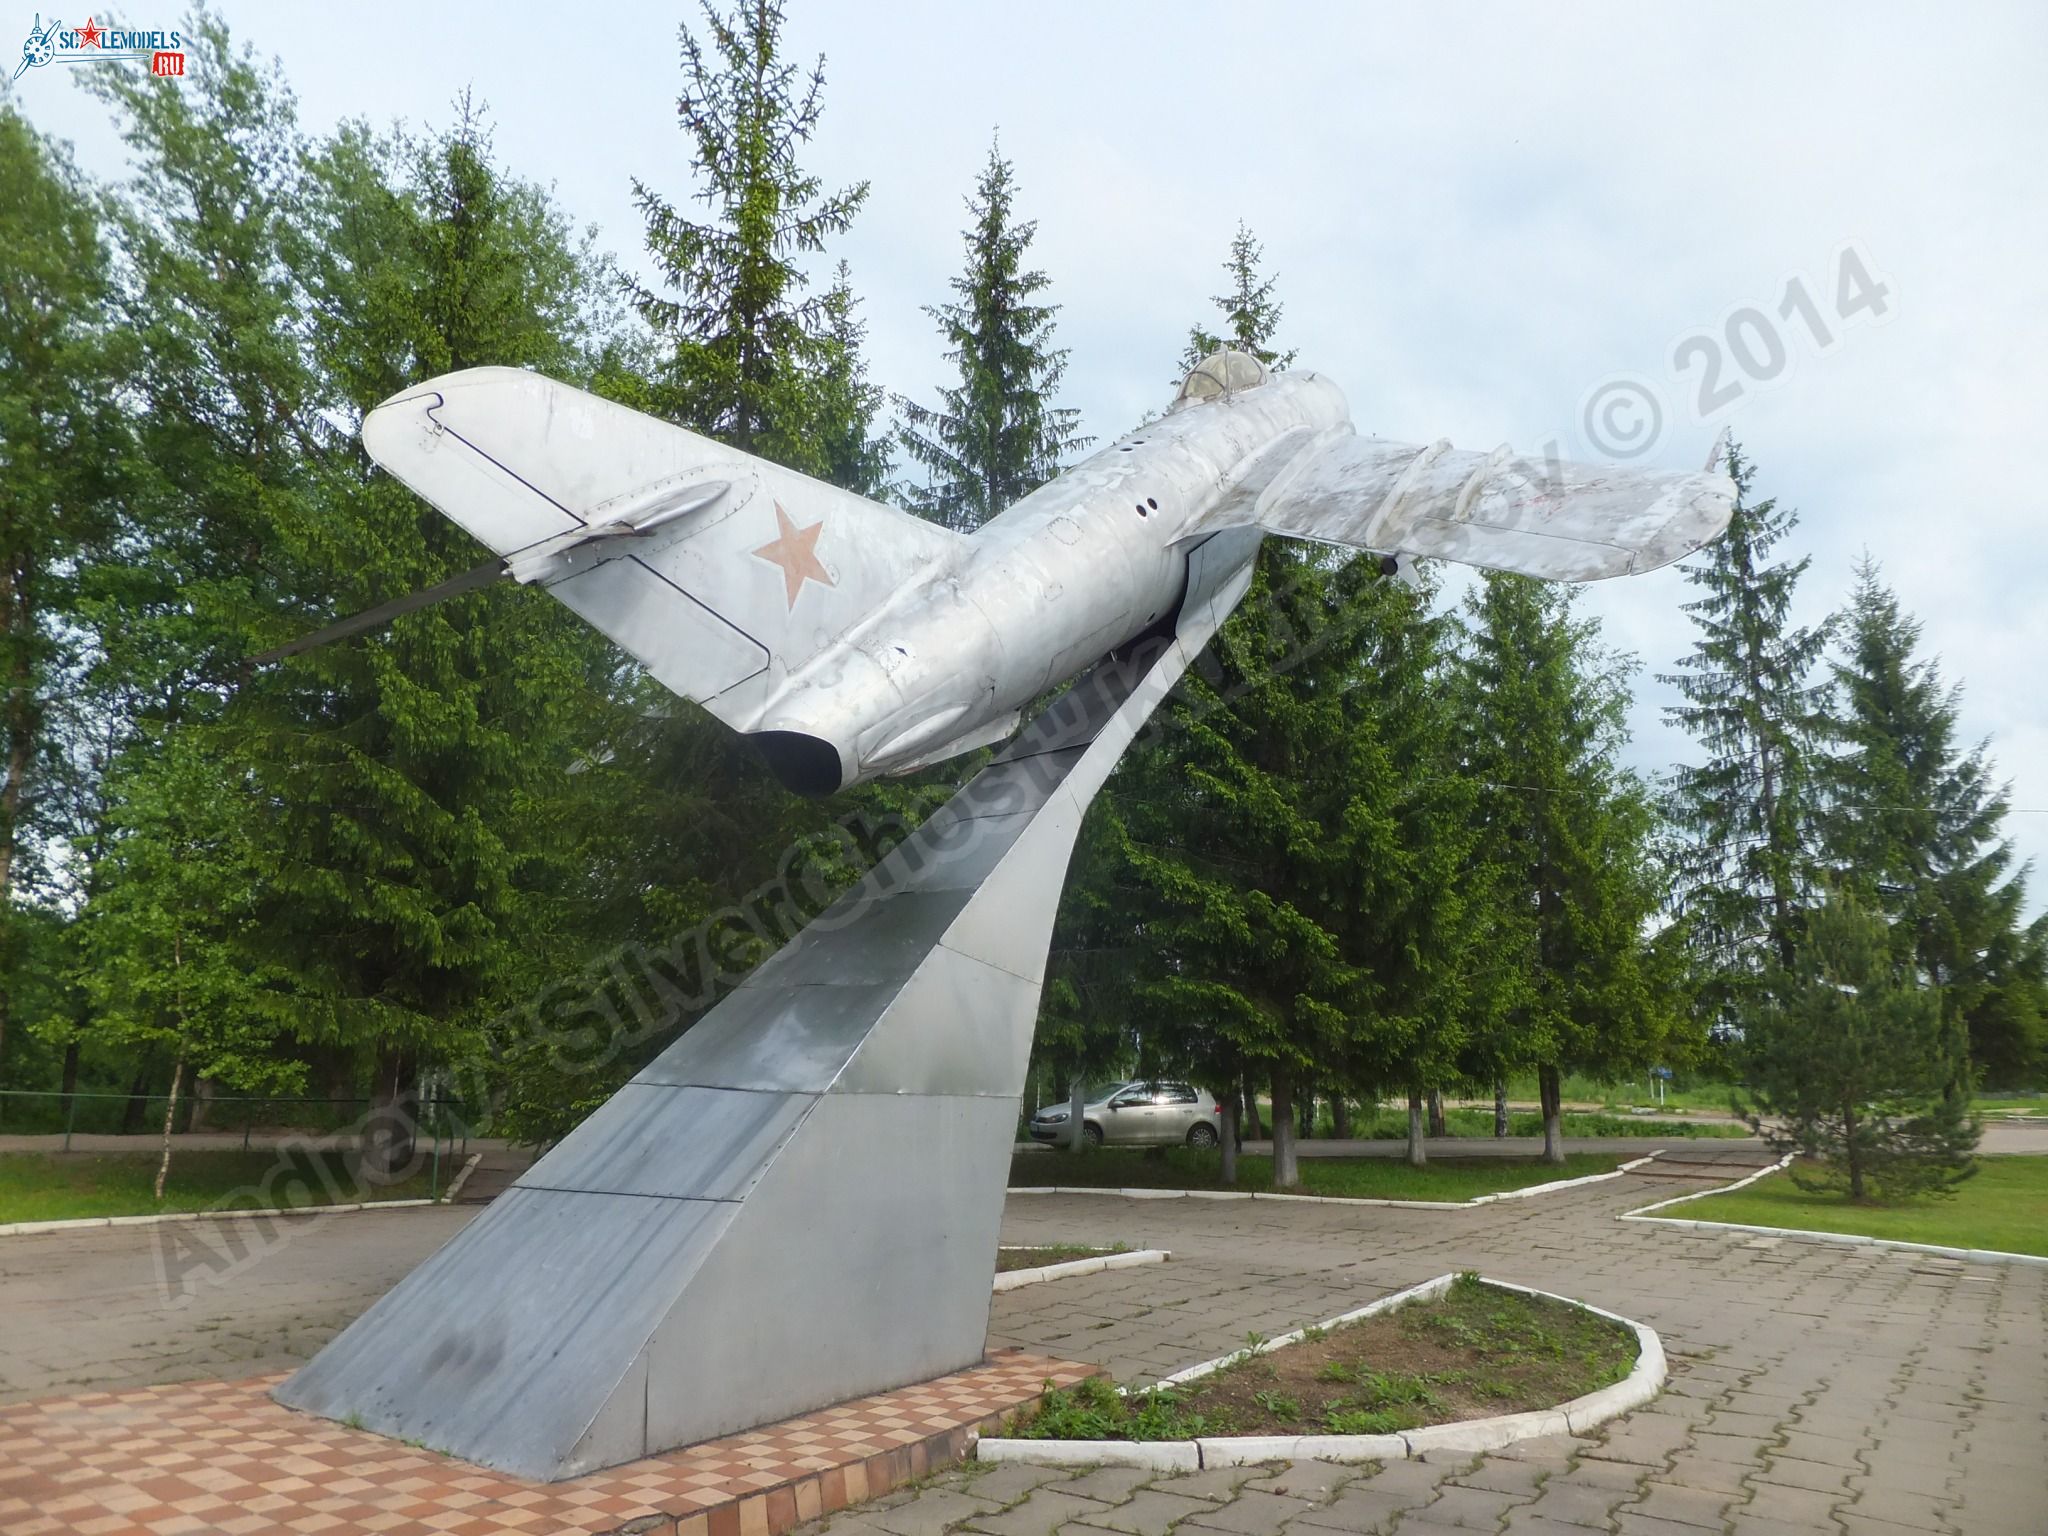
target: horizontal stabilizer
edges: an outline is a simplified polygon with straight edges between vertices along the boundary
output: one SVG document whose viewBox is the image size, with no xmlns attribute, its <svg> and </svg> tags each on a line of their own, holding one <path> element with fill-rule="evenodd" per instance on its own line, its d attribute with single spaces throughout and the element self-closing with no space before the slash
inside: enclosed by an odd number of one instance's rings
<svg viewBox="0 0 2048 1536">
<path fill-rule="evenodd" d="M 1736 490 L 1725 474 L 1621 468 L 1513 456 L 1505 445 L 1489 454 L 1457 451 L 1444 441 L 1425 447 L 1344 433 L 1308 448 L 1242 516 L 1271 533 L 1376 551 L 1433 557 L 1554 580 L 1585 581 L 1654 570 L 1699 548 L 1726 528 Z"/>
<path fill-rule="evenodd" d="M 519 369 L 481 368 L 439 377 L 389 400 L 368 415 L 361 434 L 370 457 L 503 558 L 503 569 L 518 582 L 542 586 L 648 667 L 660 682 L 744 731 L 782 678 L 859 623 L 908 580 L 957 555 L 963 536 L 583 391 Z"/>
</svg>

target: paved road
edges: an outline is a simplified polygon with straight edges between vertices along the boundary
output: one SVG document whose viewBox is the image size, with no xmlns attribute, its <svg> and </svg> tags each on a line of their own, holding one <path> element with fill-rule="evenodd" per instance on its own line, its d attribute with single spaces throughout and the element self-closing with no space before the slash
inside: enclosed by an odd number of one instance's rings
<svg viewBox="0 0 2048 1536">
<path fill-rule="evenodd" d="M 1167 1536 L 1251 1536 L 1496 1529 L 1536 1536 L 1652 1536 L 1948 1533 L 1952 1536 L 2038 1535 L 2048 1527 L 2048 1268 L 1965 1264 L 1856 1247 L 1616 1223 L 1616 1212 L 1692 1185 L 1641 1176 L 1458 1213 L 1255 1202 L 1127 1201 L 1101 1196 L 1013 1197 L 1005 1217 L 1006 1242 L 1119 1241 L 1173 1250 L 1175 1262 L 1026 1288 L 994 1298 L 990 1340 L 1103 1363 L 1123 1380 L 1145 1380 L 1238 1346 L 1248 1331 L 1272 1332 L 1331 1315 L 1434 1274 L 1466 1268 L 1583 1297 L 1657 1326 L 1675 1362 L 1668 1393 L 1591 1440 L 1545 1440 L 1510 1453 L 1346 1470 L 1314 1466 L 1154 1480 L 1107 1470 L 1078 1478 L 1004 1467 L 950 1473 L 887 1504 L 841 1514 L 831 1536 L 935 1536 L 958 1525 L 995 1536 Z M 287 1239 L 171 1311 L 163 1306 L 155 1244 L 175 1228 L 110 1229 L 0 1241 L 0 1396 L 289 1368 L 474 1214 L 439 1208 L 237 1224 Z"/>
</svg>

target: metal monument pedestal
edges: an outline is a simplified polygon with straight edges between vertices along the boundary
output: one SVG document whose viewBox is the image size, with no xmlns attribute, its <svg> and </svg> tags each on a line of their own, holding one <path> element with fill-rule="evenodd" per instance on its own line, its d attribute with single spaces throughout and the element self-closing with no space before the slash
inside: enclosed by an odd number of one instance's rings
<svg viewBox="0 0 2048 1536">
<path fill-rule="evenodd" d="M 1176 631 L 1097 664 L 901 846 L 274 1393 L 280 1402 L 532 1479 L 561 1479 L 956 1370 L 982 1359 L 1006 1176 L 1057 901 L 1084 812 L 1138 730 L 1248 587 L 1258 533 L 1233 529 L 1195 550 Z"/>
</svg>

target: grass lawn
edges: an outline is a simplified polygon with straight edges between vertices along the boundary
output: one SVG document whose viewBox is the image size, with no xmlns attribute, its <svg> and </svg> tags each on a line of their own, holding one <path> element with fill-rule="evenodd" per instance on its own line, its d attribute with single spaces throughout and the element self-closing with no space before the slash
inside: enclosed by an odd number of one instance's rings
<svg viewBox="0 0 2048 1536">
<path fill-rule="evenodd" d="M 1048 1395 L 1041 1406 L 1011 1431 L 1028 1438 L 1162 1440 L 1211 1435 L 1382 1434 L 1429 1425 L 1552 1407 L 1624 1378 L 1636 1362 L 1637 1343 L 1633 1332 L 1574 1306 L 1502 1290 L 1465 1275 L 1443 1296 L 1329 1330 L 1313 1330 L 1302 1340 L 1262 1354 L 1244 1354 L 1216 1372 L 1179 1387 L 1122 1395 L 1100 1377 Z"/>
<path fill-rule="evenodd" d="M 1893 1205 L 1851 1205 L 1846 1199 L 1806 1194 L 1782 1174 L 1772 1175 L 1744 1189 L 1701 1199 L 1659 1213 L 1681 1218 L 1851 1234 L 1946 1246 L 2048 1255 L 2048 1157 L 1998 1156 L 1980 1159 L 1978 1173 L 1963 1184 L 1952 1198 L 1919 1200 Z"/>
<path fill-rule="evenodd" d="M 2036 1094 L 2028 1096 L 2018 1096 L 1979 1098 L 1975 1100 L 1975 1107 L 1981 1112 L 1988 1112 L 2012 1114 L 2029 1114 L 2048 1117 L 2048 1097 Z"/>
<path fill-rule="evenodd" d="M 152 1191 L 159 1157 L 154 1153 L 62 1154 L 0 1153 L 0 1223 L 193 1211 L 223 1205 L 236 1209 L 261 1209 L 427 1197 L 431 1181 L 430 1165 L 424 1160 L 416 1175 L 398 1184 L 375 1186 L 356 1180 L 353 1157 L 335 1151 L 274 1150 L 175 1150 L 163 1203 L 154 1201 Z M 443 1190 L 456 1170 L 445 1156 L 440 1170 Z"/>
<path fill-rule="evenodd" d="M 1480 1195 L 1614 1170 L 1624 1158 L 1610 1153 L 1570 1153 L 1562 1169 L 1527 1157 L 1439 1159 L 1419 1171 L 1393 1158 L 1300 1158 L 1300 1194 L 1408 1200 L 1461 1201 Z M 1220 1152 L 1171 1147 L 1161 1149 L 1105 1148 L 1076 1153 L 1024 1153 L 1013 1156 L 1010 1184 L 1024 1187 L 1052 1185 L 1137 1188 L 1273 1190 L 1271 1158 L 1241 1155 L 1237 1182 L 1225 1185 L 1220 1176 Z"/>
</svg>

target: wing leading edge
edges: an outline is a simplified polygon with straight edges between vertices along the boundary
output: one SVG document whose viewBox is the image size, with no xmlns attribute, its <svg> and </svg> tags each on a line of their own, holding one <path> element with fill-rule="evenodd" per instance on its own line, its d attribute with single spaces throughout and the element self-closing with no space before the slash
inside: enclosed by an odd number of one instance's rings
<svg viewBox="0 0 2048 1536">
<path fill-rule="evenodd" d="M 1246 519 L 1278 535 L 1396 554 L 1441 558 L 1554 580 L 1587 581 L 1653 570 L 1696 550 L 1727 527 L 1736 489 L 1725 474 L 1623 468 L 1514 457 L 1504 445 L 1490 454 L 1454 451 L 1446 440 L 1426 447 L 1346 434 L 1311 446 L 1250 506 Z"/>
</svg>

